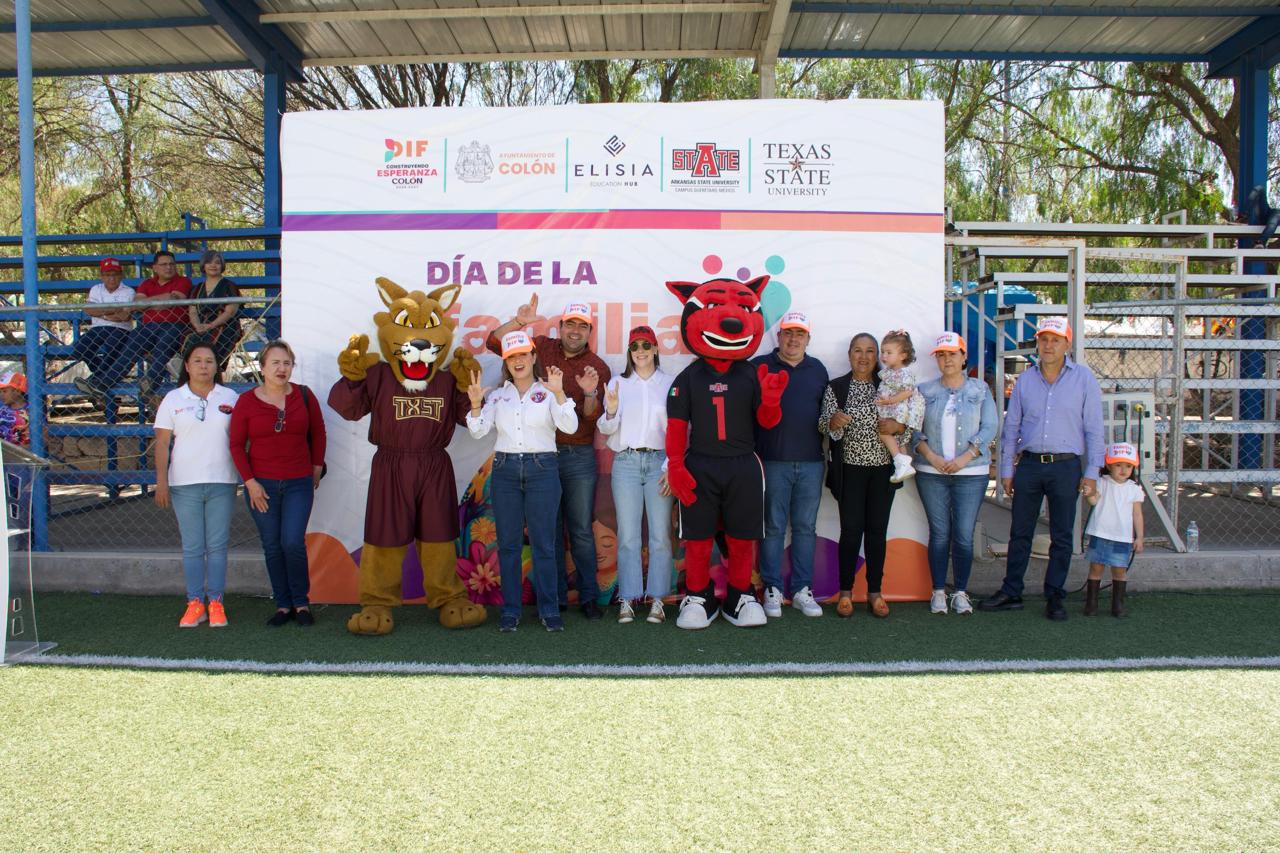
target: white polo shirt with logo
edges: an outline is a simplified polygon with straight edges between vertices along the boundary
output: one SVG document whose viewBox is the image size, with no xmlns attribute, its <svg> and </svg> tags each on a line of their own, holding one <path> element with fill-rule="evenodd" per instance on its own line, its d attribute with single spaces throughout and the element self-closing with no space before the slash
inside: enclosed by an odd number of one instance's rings
<svg viewBox="0 0 1280 853">
<path fill-rule="evenodd" d="M 239 395 L 226 387 L 216 384 L 205 401 L 184 385 L 166 394 L 157 411 L 154 427 L 173 431 L 174 438 L 169 467 L 169 486 L 178 486 L 209 483 L 239 483 L 239 477 L 230 453 L 229 430 L 231 414 Z M 199 419 L 203 403 L 203 420 Z"/>
</svg>

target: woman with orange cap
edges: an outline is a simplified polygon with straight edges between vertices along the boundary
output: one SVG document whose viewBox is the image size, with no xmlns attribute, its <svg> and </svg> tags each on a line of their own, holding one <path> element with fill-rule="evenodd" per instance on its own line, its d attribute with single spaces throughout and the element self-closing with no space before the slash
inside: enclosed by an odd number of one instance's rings
<svg viewBox="0 0 1280 853">
<path fill-rule="evenodd" d="M 973 561 L 973 536 L 978 515 L 988 483 L 991 459 L 990 448 L 999 423 L 992 393 L 983 381 L 966 376 L 966 344 L 964 338 L 951 331 L 938 336 L 932 352 L 942 376 L 919 386 L 925 401 L 924 421 L 916 439 L 914 463 L 918 492 L 930 526 L 928 553 L 932 582 L 931 614 L 947 614 L 948 601 L 945 589 L 948 563 L 952 566 L 954 591 L 950 600 L 951 609 L 959 615 L 971 615 L 974 608 L 966 590 Z"/>
<path fill-rule="evenodd" d="M 539 616 L 547 631 L 563 631 L 564 625 L 558 606 L 555 551 L 555 517 L 562 498 L 555 430 L 571 433 L 579 426 L 574 402 L 565 395 L 562 370 L 554 366 L 547 368 L 545 381 L 535 379 L 536 355 L 532 338 L 523 331 L 512 331 L 501 337 L 504 385 L 487 394 L 475 372 L 467 391 L 472 406 L 466 420 L 470 435 L 480 439 L 496 428 L 497 436 L 491 479 L 491 491 L 497 534 L 503 602 L 498 630 L 507 633 L 516 631 L 521 616 L 523 587 L 521 551 L 526 527 L 532 552 L 534 582 Z"/>
</svg>

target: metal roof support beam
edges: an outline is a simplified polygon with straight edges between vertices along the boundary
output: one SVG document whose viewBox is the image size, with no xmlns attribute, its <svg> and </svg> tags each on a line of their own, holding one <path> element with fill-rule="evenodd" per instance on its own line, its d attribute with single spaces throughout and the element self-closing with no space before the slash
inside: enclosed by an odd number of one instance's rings
<svg viewBox="0 0 1280 853">
<path fill-rule="evenodd" d="M 1212 49 L 1207 56 L 1209 68 L 1205 76 L 1212 78 L 1239 77 L 1247 58 L 1256 66 L 1265 67 L 1274 66 L 1280 58 L 1280 18 L 1273 17 L 1256 20 Z"/>
<path fill-rule="evenodd" d="M 186 63 L 82 67 L 33 69 L 33 75 L 37 77 L 72 77 L 129 74 L 182 73 L 191 72 L 234 70 L 244 70 L 254 68 L 251 63 L 243 61 L 188 64 Z M 0 69 L 0 79 L 15 77 L 15 72 L 8 69 Z"/>
<path fill-rule="evenodd" d="M 450 54 L 390 55 L 309 58 L 303 61 L 304 67 L 347 66 L 446 63 L 470 63 L 571 60 L 718 58 L 755 58 L 756 52 L 749 50 L 700 50 L 690 49 L 652 50 L 638 49 L 633 50 L 573 51 L 466 53 Z"/>
<path fill-rule="evenodd" d="M 19 153 L 21 210 L 23 305 L 38 305 L 37 244 L 37 229 L 34 158 L 34 116 L 30 0 L 14 0 L 19 110 Z M 29 407 L 30 451 L 38 457 L 45 457 L 45 416 L 43 396 L 44 375 L 43 354 L 40 345 L 40 326 L 35 312 L 27 312 L 24 318 L 25 350 L 25 372 L 28 378 L 28 394 L 33 403 Z M 31 529 L 33 551 L 48 551 L 48 496 L 44 468 L 35 466 L 32 487 Z"/>
<path fill-rule="evenodd" d="M 210 16 L 182 16 L 141 19 L 123 19 L 103 21 L 99 20 L 53 21 L 33 22 L 31 29 L 32 33 L 99 32 L 126 30 L 141 30 L 204 27 L 215 27 L 218 23 Z M 0 34 L 13 34 L 16 30 L 16 24 L 3 22 L 0 26 Z"/>
<path fill-rule="evenodd" d="M 1148 61 L 1193 63 L 1206 61 L 1206 55 L 1195 53 L 1061 52 L 977 50 L 915 50 L 875 49 L 819 49 L 792 48 L 779 51 L 780 58 L 902 59 L 928 60 L 932 59 L 1002 61 L 1037 61 L 1041 62 L 1072 61 L 1135 62 Z"/>
<path fill-rule="evenodd" d="M 892 3 L 823 2 L 800 2 L 793 6 L 793 12 L 852 14 L 894 14 L 917 15 L 1065 17 L 1179 18 L 1280 16 L 1280 6 L 1179 6 L 1173 5 L 1151 6 L 1087 6 L 1071 4 L 1037 4 L 992 5 Z"/>
<path fill-rule="evenodd" d="M 760 31 L 757 37 L 760 48 L 758 60 L 758 70 L 760 82 L 760 98 L 776 98 L 776 65 L 781 42 L 785 33 L 788 16 L 793 7 L 791 0 L 772 0 L 768 13 L 760 20 Z"/>
<path fill-rule="evenodd" d="M 705 14 L 764 13 L 770 9 L 770 2 L 727 2 L 723 3 L 629 3 L 598 5 L 501 6 L 444 8 L 315 11 L 263 13 L 257 19 L 262 24 L 358 23 L 481 18 L 599 16 L 641 14 Z"/>
<path fill-rule="evenodd" d="M 297 82 L 302 80 L 302 53 L 278 27 L 260 24 L 258 7 L 248 0 L 201 0 L 202 4 L 226 34 L 245 54 L 259 71 L 266 73 L 269 67 L 281 67 L 287 75 L 287 82 Z"/>
</svg>

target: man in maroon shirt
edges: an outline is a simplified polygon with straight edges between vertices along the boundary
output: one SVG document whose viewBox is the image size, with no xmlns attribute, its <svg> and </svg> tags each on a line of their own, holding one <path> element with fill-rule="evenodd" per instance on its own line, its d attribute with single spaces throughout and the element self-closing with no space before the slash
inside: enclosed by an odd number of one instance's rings
<svg viewBox="0 0 1280 853">
<path fill-rule="evenodd" d="M 94 387 L 104 395 L 109 393 L 133 364 L 145 353 L 150 355 L 146 375 L 139 377 L 139 389 L 148 394 L 158 391 L 169 380 L 168 363 L 178 349 L 189 326 L 188 311 L 185 306 L 149 308 L 143 311 L 141 324 L 131 331 L 120 358 L 93 378 Z M 193 284 L 186 276 L 178 275 L 175 256 L 167 250 L 159 250 L 153 257 L 153 276 L 141 282 L 136 289 L 134 302 L 152 301 L 159 302 L 189 298 Z"/>
<path fill-rule="evenodd" d="M 593 325 L 591 307 L 585 303 L 571 302 L 565 306 L 559 325 L 559 337 L 540 335 L 533 337 L 538 368 L 543 374 L 552 365 L 564 371 L 564 393 L 574 400 L 579 423 L 578 429 L 572 434 L 557 431 L 556 435 L 562 493 L 561 507 L 557 519 L 558 540 L 562 542 L 567 527 L 582 612 L 591 621 L 598 621 L 603 615 L 598 601 L 600 593 L 597 578 L 597 557 L 592 522 L 598 473 L 594 445 L 597 421 L 603 412 L 598 400 L 598 388 L 609 381 L 611 373 L 604 361 L 591 351 L 588 344 Z M 537 312 L 538 298 L 536 293 L 528 303 L 519 308 L 515 317 L 490 333 L 486 344 L 493 353 L 501 354 L 501 336 L 529 325 L 540 318 Z M 566 602 L 567 587 L 564 547 L 556 548 L 558 568 L 559 596 L 562 608 Z"/>
</svg>

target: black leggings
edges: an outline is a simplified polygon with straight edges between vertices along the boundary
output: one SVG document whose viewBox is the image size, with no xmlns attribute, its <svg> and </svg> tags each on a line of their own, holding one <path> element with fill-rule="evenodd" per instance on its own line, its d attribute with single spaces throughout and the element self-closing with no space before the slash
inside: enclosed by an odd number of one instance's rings
<svg viewBox="0 0 1280 853">
<path fill-rule="evenodd" d="M 841 529 L 839 545 L 840 590 L 845 591 L 852 589 L 859 550 L 865 537 L 866 576 L 868 593 L 878 594 L 881 590 L 886 554 L 886 538 L 891 508 L 896 490 L 889 479 L 895 469 L 892 464 L 880 466 L 856 466 L 843 464 L 841 493 L 838 502 Z"/>
</svg>

